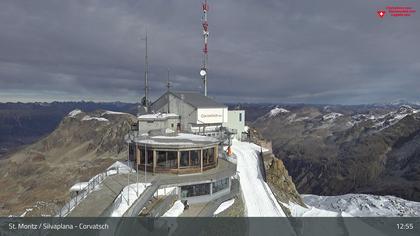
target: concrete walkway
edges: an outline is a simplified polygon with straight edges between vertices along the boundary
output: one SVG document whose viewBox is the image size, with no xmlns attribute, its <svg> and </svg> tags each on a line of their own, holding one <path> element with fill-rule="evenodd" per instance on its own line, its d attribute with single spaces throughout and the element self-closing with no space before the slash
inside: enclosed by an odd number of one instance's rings
<svg viewBox="0 0 420 236">
<path fill-rule="evenodd" d="M 158 190 L 159 187 L 160 186 L 152 182 L 152 185 L 147 187 L 143 193 L 138 197 L 129 209 L 125 212 L 123 216 L 126 217 L 134 217 L 138 216 L 141 211 L 148 201 L 153 197 L 154 193 Z"/>
<path fill-rule="evenodd" d="M 224 159 L 219 159 L 218 167 L 206 171 L 202 173 L 191 174 L 187 175 L 161 174 L 157 174 L 147 173 L 147 181 L 153 185 L 146 189 L 142 196 L 137 199 L 135 204 L 124 215 L 136 216 L 143 207 L 153 195 L 158 188 L 162 186 L 168 187 L 171 186 L 176 186 L 182 183 L 193 183 L 205 181 L 205 182 L 232 176 L 236 173 L 236 165 Z M 104 181 L 99 185 L 99 189 L 92 192 L 78 205 L 70 212 L 69 217 L 89 217 L 108 216 L 113 202 L 125 186 L 127 186 L 127 174 L 107 176 Z M 130 173 L 130 183 L 135 183 L 137 179 L 136 173 Z M 144 173 L 139 171 L 139 182 L 144 182 Z"/>
</svg>

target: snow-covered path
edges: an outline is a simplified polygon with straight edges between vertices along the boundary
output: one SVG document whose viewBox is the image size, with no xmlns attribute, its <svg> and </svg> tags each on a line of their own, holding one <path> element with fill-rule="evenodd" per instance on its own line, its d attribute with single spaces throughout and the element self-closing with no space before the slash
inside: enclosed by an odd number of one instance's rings
<svg viewBox="0 0 420 236">
<path fill-rule="evenodd" d="M 237 158 L 237 168 L 240 178 L 240 183 L 244 198 L 246 208 L 247 216 L 252 217 L 268 217 L 285 216 L 285 215 L 270 189 L 263 179 L 258 166 L 258 154 L 260 150 L 260 147 L 252 143 L 241 142 L 234 140 L 232 146 L 233 152 Z"/>
</svg>

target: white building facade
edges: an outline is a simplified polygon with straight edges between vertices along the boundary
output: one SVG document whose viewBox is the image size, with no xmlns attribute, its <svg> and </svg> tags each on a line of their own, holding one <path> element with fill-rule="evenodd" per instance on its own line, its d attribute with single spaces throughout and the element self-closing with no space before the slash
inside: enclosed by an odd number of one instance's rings
<svg viewBox="0 0 420 236">
<path fill-rule="evenodd" d="M 229 129 L 229 131 L 233 133 L 233 137 L 237 139 L 238 140 L 242 140 L 242 136 L 245 131 L 245 111 L 243 110 L 229 110 L 228 113 L 228 121 L 222 125 Z"/>
</svg>

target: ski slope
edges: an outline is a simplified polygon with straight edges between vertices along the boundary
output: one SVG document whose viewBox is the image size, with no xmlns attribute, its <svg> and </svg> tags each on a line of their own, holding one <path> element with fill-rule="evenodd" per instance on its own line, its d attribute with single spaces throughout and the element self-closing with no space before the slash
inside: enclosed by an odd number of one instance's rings
<svg viewBox="0 0 420 236">
<path fill-rule="evenodd" d="M 258 167 L 258 158 L 260 147 L 252 143 L 241 142 L 234 140 L 232 146 L 233 152 L 236 156 L 237 160 L 237 168 L 240 178 L 240 183 L 246 208 L 247 217 L 274 217 L 285 216 L 285 214 L 281 208 L 267 184 L 264 181 Z"/>
</svg>

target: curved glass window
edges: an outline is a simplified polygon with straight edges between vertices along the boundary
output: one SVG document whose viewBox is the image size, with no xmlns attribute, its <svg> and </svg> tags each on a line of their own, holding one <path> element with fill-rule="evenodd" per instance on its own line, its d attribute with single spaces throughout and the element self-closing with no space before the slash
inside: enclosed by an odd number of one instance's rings
<svg viewBox="0 0 420 236">
<path fill-rule="evenodd" d="M 156 163 L 158 167 L 167 168 L 177 168 L 177 152 L 173 151 L 157 151 L 157 163 Z"/>
<path fill-rule="evenodd" d="M 201 166 L 201 151 L 199 150 L 193 150 L 189 151 L 181 151 L 180 154 L 180 167 L 197 167 Z"/>
<path fill-rule="evenodd" d="M 214 155 L 215 155 L 214 148 L 207 148 L 209 149 L 204 149 L 203 152 L 203 166 L 205 166 L 213 164 L 215 162 Z"/>
<path fill-rule="evenodd" d="M 181 151 L 180 154 L 180 167 L 188 167 L 189 165 L 189 151 Z"/>
<path fill-rule="evenodd" d="M 143 163 L 147 162 L 147 165 L 153 165 L 153 150 L 149 149 L 147 149 L 147 153 L 146 154 L 144 149 L 140 149 L 140 164 L 145 164 Z"/>
</svg>

